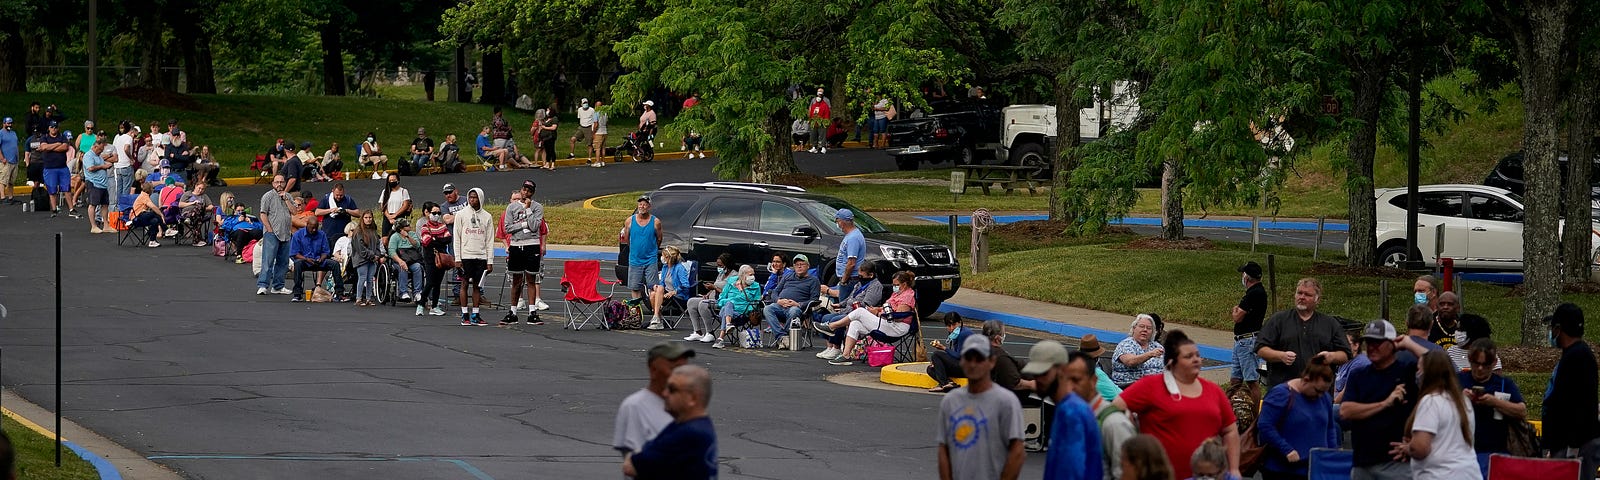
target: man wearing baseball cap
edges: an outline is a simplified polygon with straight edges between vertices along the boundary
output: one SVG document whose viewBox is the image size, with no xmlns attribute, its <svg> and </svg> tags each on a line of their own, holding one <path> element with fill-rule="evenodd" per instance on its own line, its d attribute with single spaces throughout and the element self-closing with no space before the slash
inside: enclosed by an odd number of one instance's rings
<svg viewBox="0 0 1600 480">
<path fill-rule="evenodd" d="M 539 296 L 539 280 L 542 270 L 542 259 L 546 251 L 544 216 L 543 205 L 533 200 L 537 185 L 531 180 L 524 180 L 520 190 L 521 201 L 511 201 L 504 212 L 502 227 L 508 239 L 507 258 L 507 270 L 512 277 L 512 297 L 515 301 L 500 324 L 505 325 L 516 322 L 518 310 L 526 311 L 529 316 L 526 322 L 533 325 L 544 325 L 536 312 L 550 308 Z"/>
<path fill-rule="evenodd" d="M 50 195 L 52 219 L 60 214 L 61 204 L 66 202 L 65 197 L 70 187 L 71 172 L 68 168 L 67 161 L 68 152 L 71 150 L 70 139 L 61 129 L 58 120 L 48 120 L 46 133 L 39 138 L 40 147 L 36 150 L 41 153 L 45 187 Z"/>
<path fill-rule="evenodd" d="M 1383 479 L 1411 478 L 1408 464 L 1398 461 L 1390 454 L 1391 442 L 1401 442 L 1407 434 L 1406 425 L 1418 397 L 1415 361 L 1395 355 L 1400 347 L 1396 329 L 1386 320 L 1378 319 L 1367 324 L 1361 337 L 1371 364 L 1350 374 L 1342 402 L 1339 406 L 1339 413 L 1351 433 L 1354 449 L 1352 478 Z"/>
<path fill-rule="evenodd" d="M 1087 391 L 1094 399 L 1100 399 L 1099 395 L 1094 393 L 1094 360 L 1080 351 L 1071 353 L 1060 343 L 1049 339 L 1035 344 L 1029 351 L 1029 361 L 1021 370 L 1022 376 L 1034 378 L 1037 393 L 1049 396 L 1056 405 L 1051 419 L 1048 450 L 1044 478 L 1093 480 L 1102 478 L 1103 472 L 1101 435 L 1094 412 L 1080 393 Z"/>
<path fill-rule="evenodd" d="M 443 185 L 442 192 L 444 200 L 440 205 L 443 215 L 443 222 L 448 225 L 453 225 L 456 213 L 467 206 L 467 200 L 461 196 L 456 186 L 452 183 L 447 183 Z"/>
<path fill-rule="evenodd" d="M 20 157 L 19 139 L 17 134 L 14 130 L 14 119 L 6 116 L 0 124 L 0 201 L 9 204 L 21 203 L 14 198 L 12 186 Z"/>
<path fill-rule="evenodd" d="M 593 125 L 595 118 L 595 109 L 590 106 L 589 99 L 582 98 L 581 103 L 577 111 L 577 119 L 580 127 L 575 131 L 573 136 L 569 140 L 569 152 L 568 159 L 575 158 L 575 152 L 579 151 L 575 146 L 581 142 L 587 148 L 591 145 L 593 138 Z"/>
<path fill-rule="evenodd" d="M 788 324 L 799 318 L 806 307 L 820 296 L 821 283 L 817 276 L 809 273 L 809 258 L 803 254 L 795 254 L 792 260 L 793 268 L 791 272 L 786 272 L 774 290 L 774 302 L 763 309 L 763 314 L 769 331 L 775 334 L 777 349 L 788 349 Z"/>
<path fill-rule="evenodd" d="M 1597 367 L 1594 354 L 1590 346 L 1583 338 L 1585 330 L 1582 308 L 1570 303 L 1558 305 L 1553 314 L 1545 319 L 1550 328 L 1549 343 L 1561 350 L 1561 356 L 1553 371 L 1549 389 L 1544 396 L 1543 424 L 1544 446 L 1555 458 L 1580 458 L 1583 472 L 1594 472 L 1600 461 L 1600 422 L 1596 420 L 1597 399 Z"/>
<path fill-rule="evenodd" d="M 434 152 L 434 141 L 426 135 L 425 128 L 419 127 L 417 130 L 417 138 L 412 141 L 411 149 L 412 172 L 419 172 L 426 167 Z"/>
<path fill-rule="evenodd" d="M 1017 479 L 1025 457 L 1023 438 L 1024 432 L 1021 406 L 1017 396 L 1002 388 L 997 388 L 989 375 L 995 364 L 989 338 L 979 333 L 968 337 L 961 346 L 961 366 L 969 381 L 968 385 L 949 392 L 941 401 L 938 422 L 938 464 L 941 479 L 966 480 Z"/>
<path fill-rule="evenodd" d="M 684 365 L 695 356 L 695 351 L 682 342 L 662 342 L 647 351 L 648 383 L 646 387 L 629 395 L 621 404 L 616 414 L 613 441 L 613 447 L 625 457 L 637 452 L 673 421 L 673 416 L 667 412 L 665 402 L 667 380 L 676 367 Z"/>
<path fill-rule="evenodd" d="M 1237 268 L 1245 294 L 1231 311 L 1234 339 L 1232 354 L 1233 365 L 1230 370 L 1230 380 L 1236 385 L 1243 381 L 1254 405 L 1261 401 L 1261 393 L 1258 385 L 1259 371 L 1263 366 L 1255 350 L 1256 342 L 1255 338 L 1261 329 L 1268 306 L 1267 295 L 1261 283 L 1262 271 L 1260 264 L 1250 261 Z"/>
<path fill-rule="evenodd" d="M 835 262 L 835 273 L 838 277 L 837 287 L 840 299 L 849 297 L 857 282 L 857 265 L 864 259 L 866 247 L 863 233 L 855 225 L 853 211 L 847 208 L 839 208 L 834 216 L 837 226 L 844 232 L 844 236 L 839 247 Z"/>
</svg>

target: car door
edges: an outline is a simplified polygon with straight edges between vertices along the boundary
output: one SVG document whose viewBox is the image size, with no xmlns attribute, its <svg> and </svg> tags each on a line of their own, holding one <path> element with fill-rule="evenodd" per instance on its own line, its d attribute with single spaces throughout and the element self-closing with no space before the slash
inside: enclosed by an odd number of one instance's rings
<svg viewBox="0 0 1600 480">
<path fill-rule="evenodd" d="M 1473 267 L 1494 268 L 1521 268 L 1523 260 L 1523 223 L 1524 213 L 1521 208 L 1506 200 L 1497 196 L 1478 193 L 1471 193 L 1468 200 L 1469 216 L 1468 249 L 1467 255 Z"/>
<path fill-rule="evenodd" d="M 822 273 L 825 260 L 823 251 L 817 236 L 798 236 L 793 234 L 797 227 L 808 227 L 814 230 L 820 230 L 811 220 L 795 207 L 781 201 L 763 200 L 761 203 L 754 248 L 761 249 L 763 262 L 775 253 L 781 254 L 787 259 L 799 253 L 807 255 L 813 268 L 818 268 Z"/>
<path fill-rule="evenodd" d="M 1468 252 L 1468 220 L 1465 216 L 1463 192 L 1457 191 L 1421 192 L 1418 201 L 1418 238 L 1417 247 L 1421 252 L 1423 257 L 1438 261 L 1435 256 L 1438 246 L 1437 229 L 1439 225 L 1444 224 L 1444 236 L 1442 240 L 1442 257 L 1457 259 L 1464 259 Z"/>
<path fill-rule="evenodd" d="M 738 197 L 718 197 L 709 203 L 694 224 L 690 239 L 694 244 L 695 253 L 693 257 L 699 265 L 715 265 L 715 259 L 723 253 L 730 253 L 736 265 L 762 265 L 767 262 L 755 245 L 752 235 L 759 208 L 760 200 Z"/>
</svg>

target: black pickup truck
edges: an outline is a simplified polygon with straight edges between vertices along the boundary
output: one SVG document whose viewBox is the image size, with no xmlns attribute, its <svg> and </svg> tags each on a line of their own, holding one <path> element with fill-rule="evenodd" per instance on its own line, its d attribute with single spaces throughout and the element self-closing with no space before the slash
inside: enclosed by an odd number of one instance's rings
<svg viewBox="0 0 1600 480">
<path fill-rule="evenodd" d="M 889 147 L 887 152 L 894 157 L 900 170 L 916 170 L 922 162 L 937 163 L 950 160 L 959 165 L 978 163 L 984 158 L 994 158 L 993 153 L 1000 139 L 1002 124 L 1001 108 L 986 102 L 968 102 L 947 101 L 932 103 L 925 115 L 913 111 L 908 117 L 890 121 L 887 128 Z"/>
</svg>

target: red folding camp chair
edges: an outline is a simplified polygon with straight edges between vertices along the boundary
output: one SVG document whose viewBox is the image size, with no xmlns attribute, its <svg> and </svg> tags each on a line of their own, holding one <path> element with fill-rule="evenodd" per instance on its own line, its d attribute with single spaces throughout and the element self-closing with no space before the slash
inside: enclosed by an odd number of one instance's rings
<svg viewBox="0 0 1600 480">
<path fill-rule="evenodd" d="M 580 329 L 591 321 L 595 321 L 602 329 L 607 328 L 604 319 L 604 303 L 610 300 L 620 282 L 608 281 L 600 276 L 600 263 L 596 260 L 564 261 L 560 284 L 565 297 L 564 310 L 567 321 L 563 328 Z M 610 285 L 610 289 L 606 295 L 599 294 L 600 284 Z"/>
<path fill-rule="evenodd" d="M 1581 479 L 1581 461 L 1574 459 L 1552 459 L 1517 457 L 1502 454 L 1495 454 L 1490 456 L 1489 469 L 1489 478 L 1496 480 L 1538 480 Z M 1593 478 L 1594 472 L 1589 472 L 1589 478 Z"/>
</svg>

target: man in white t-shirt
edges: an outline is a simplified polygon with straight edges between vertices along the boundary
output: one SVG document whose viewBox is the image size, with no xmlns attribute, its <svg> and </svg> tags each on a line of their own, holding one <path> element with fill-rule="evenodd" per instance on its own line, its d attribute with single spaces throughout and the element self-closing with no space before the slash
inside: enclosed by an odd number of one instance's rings
<svg viewBox="0 0 1600 480">
<path fill-rule="evenodd" d="M 696 353 L 682 342 L 663 342 L 652 347 L 647 354 L 647 364 L 649 372 L 649 382 L 647 387 L 631 394 L 621 404 L 616 415 L 613 447 L 623 454 L 623 459 L 637 452 L 663 429 L 673 422 L 673 416 L 665 410 L 665 392 L 668 379 L 674 368 L 686 364 Z"/>
<path fill-rule="evenodd" d="M 107 176 L 108 192 L 108 200 L 112 206 L 116 206 L 121 194 L 128 193 L 132 185 L 134 153 L 133 149 L 134 137 L 134 125 L 128 121 L 122 121 L 118 127 L 118 134 L 114 139 L 112 146 L 114 153 L 113 168 L 111 174 Z"/>
<path fill-rule="evenodd" d="M 595 109 L 591 107 L 587 98 L 582 98 L 580 107 L 577 110 L 577 115 L 579 127 L 569 141 L 569 154 L 568 158 L 574 158 L 577 151 L 576 146 L 580 142 L 587 146 L 591 144 L 593 135 L 592 128 L 596 113 Z"/>
</svg>

